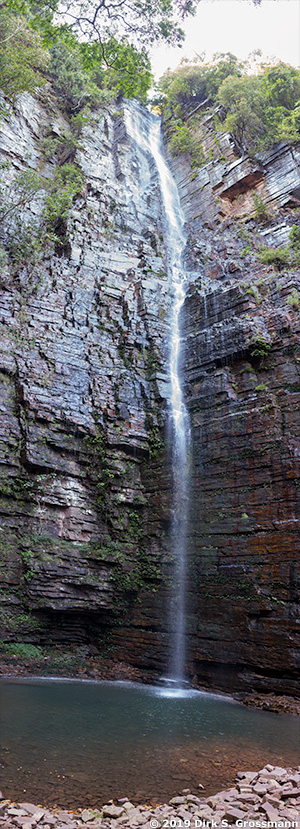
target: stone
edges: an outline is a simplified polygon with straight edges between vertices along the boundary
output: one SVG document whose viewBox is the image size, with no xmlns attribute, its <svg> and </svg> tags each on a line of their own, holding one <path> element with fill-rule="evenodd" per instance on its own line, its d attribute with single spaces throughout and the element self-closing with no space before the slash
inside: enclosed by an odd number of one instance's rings
<svg viewBox="0 0 300 829">
<path fill-rule="evenodd" d="M 263 783 L 257 782 L 253 787 L 253 792 L 260 796 L 262 796 L 266 794 L 268 790 L 267 785 Z"/>
<path fill-rule="evenodd" d="M 37 806 L 33 804 L 25 802 L 26 803 L 19 803 L 19 808 L 24 810 L 26 812 L 33 815 L 34 814 L 38 811 Z M 45 810 L 40 810 L 43 812 L 43 816 L 45 814 Z"/>
<path fill-rule="evenodd" d="M 169 801 L 169 805 L 172 806 L 178 806 L 185 803 L 186 802 L 186 798 L 183 796 L 175 796 Z"/>
<path fill-rule="evenodd" d="M 278 809 L 274 808 L 274 804 L 270 802 L 266 801 L 260 805 L 260 811 L 264 812 L 266 815 L 268 819 L 268 821 L 277 820 L 278 820 L 279 814 Z"/>
<path fill-rule="evenodd" d="M 12 806 L 6 809 L 8 815 L 13 816 L 19 817 L 26 816 L 26 810 L 21 808 L 17 808 Z"/>
<path fill-rule="evenodd" d="M 95 819 L 95 812 L 92 810 L 88 809 L 84 809 L 81 813 L 81 819 L 86 823 Z"/>
<path fill-rule="evenodd" d="M 124 809 L 125 808 L 116 806 L 113 804 L 108 804 L 103 806 L 103 811 L 102 809 L 103 817 L 113 818 L 117 818 L 121 817 L 124 813 Z"/>
<path fill-rule="evenodd" d="M 245 816 L 245 812 L 242 810 L 236 807 L 232 806 L 224 806 L 224 810 L 222 815 L 222 819 L 226 820 L 230 823 L 234 823 L 238 820 L 244 820 Z"/>
</svg>

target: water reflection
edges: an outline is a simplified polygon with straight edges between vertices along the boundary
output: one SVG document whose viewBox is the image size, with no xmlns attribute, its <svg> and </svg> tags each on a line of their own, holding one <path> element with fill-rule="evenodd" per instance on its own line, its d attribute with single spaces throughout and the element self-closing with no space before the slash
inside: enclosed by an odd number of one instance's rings
<svg viewBox="0 0 300 829">
<path fill-rule="evenodd" d="M 231 784 L 238 769 L 258 769 L 268 762 L 284 765 L 297 765 L 300 740 L 300 718 L 245 709 L 232 700 L 185 688 L 179 689 L 141 686 L 130 683 L 119 683 L 60 680 L 6 680 L 0 681 L 1 762 L 2 766 L 1 785 L 4 795 L 39 802 L 73 807 L 82 804 L 98 806 L 111 797 L 126 796 L 147 802 L 164 801 L 185 787 L 197 792 L 199 783 L 206 786 L 206 793 Z"/>
</svg>

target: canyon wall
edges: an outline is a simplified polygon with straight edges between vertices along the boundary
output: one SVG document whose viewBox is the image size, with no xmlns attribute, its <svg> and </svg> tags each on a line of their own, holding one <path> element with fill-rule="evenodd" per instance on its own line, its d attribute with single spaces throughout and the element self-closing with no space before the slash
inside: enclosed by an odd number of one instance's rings
<svg viewBox="0 0 300 829">
<path fill-rule="evenodd" d="M 179 159 L 172 162 L 189 224 L 189 263 L 202 272 L 188 291 L 183 317 L 185 336 L 183 367 L 193 438 L 189 622 L 191 669 L 207 685 L 248 690 L 299 692 L 300 652 L 299 466 L 300 450 L 299 411 L 300 402 L 299 267 L 289 267 L 289 235 L 293 224 L 299 226 L 300 149 L 281 145 L 259 161 L 233 158 L 228 135 L 223 137 L 222 152 L 228 159 L 206 165 L 194 179 Z M 265 265 L 258 257 L 267 244 L 273 252 L 274 264 Z M 253 195 L 258 195 L 264 216 L 259 220 Z M 275 259 L 278 247 L 285 250 L 286 262 Z"/>
<path fill-rule="evenodd" d="M 168 331 L 170 303 L 161 201 L 155 168 L 149 158 L 149 178 L 141 182 L 138 156 L 126 132 L 121 106 L 94 115 L 81 137 L 76 156 L 86 178 L 68 219 L 68 248 L 43 259 L 36 275 L 24 267 L 14 278 L 5 265 L 1 271 L 1 403 L 0 596 L 2 640 L 75 648 L 84 645 L 89 653 L 112 656 L 144 670 L 165 670 L 169 660 L 168 595 L 173 565 L 170 549 L 171 479 L 167 441 L 168 399 Z M 182 369 L 192 428 L 191 505 L 187 599 L 188 674 L 200 683 L 227 689 L 297 691 L 300 659 L 299 604 L 300 581 L 298 500 L 300 437 L 299 271 L 283 265 L 264 265 L 258 257 L 262 244 L 275 247 L 287 244 L 291 227 L 299 222 L 300 152 L 282 145 L 260 161 L 235 158 L 228 135 L 220 137 L 222 157 L 191 173 L 188 158 L 170 159 L 186 216 L 188 242 L 185 262 L 190 284 L 182 314 Z M 57 110 L 50 112 L 27 93 L 0 126 L 0 146 L 10 171 L 37 170 L 51 178 L 54 165 L 41 154 L 41 125 L 51 135 L 62 135 L 68 126 Z M 272 217 L 260 225 L 254 216 L 253 192 L 264 198 Z M 37 216 L 38 200 L 33 199 L 28 215 Z M 207 122 L 207 145 L 214 140 Z"/>
<path fill-rule="evenodd" d="M 112 107 L 111 111 L 98 112 L 82 136 L 76 159 L 84 174 L 84 184 L 74 203 L 68 221 L 68 245 L 58 255 L 46 255 L 32 274 L 26 263 L 14 277 L 5 265 L 1 272 L 1 560 L 1 617 L 3 642 L 25 641 L 49 645 L 92 644 L 93 653 L 107 653 L 109 633 L 114 626 L 127 660 L 141 659 L 145 666 L 163 664 L 167 574 L 169 569 L 168 530 L 170 515 L 169 473 L 165 466 L 164 440 L 167 410 L 167 332 L 170 301 L 167 281 L 160 198 L 155 166 L 149 161 L 148 182 L 142 181 L 136 149 L 126 134 L 122 108 Z M 69 127 L 59 110 L 50 112 L 26 93 L 10 116 L 1 122 L 1 141 L 6 177 L 27 170 L 37 171 L 47 178 L 53 176 L 54 162 L 42 157 L 42 136 L 63 136 Z M 27 222 L 35 219 L 39 209 L 38 197 L 24 210 Z M 129 633 L 124 626 L 130 618 Z"/>
</svg>

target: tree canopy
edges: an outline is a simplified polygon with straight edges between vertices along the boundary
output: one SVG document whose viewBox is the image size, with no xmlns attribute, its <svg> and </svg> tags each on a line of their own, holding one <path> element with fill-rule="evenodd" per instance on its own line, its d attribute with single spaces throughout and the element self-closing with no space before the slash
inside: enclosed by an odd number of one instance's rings
<svg viewBox="0 0 300 829">
<path fill-rule="evenodd" d="M 189 15 L 193 15 L 201 0 L 0 0 L 0 84 L 6 95 L 13 95 L 25 89 L 32 89 L 43 81 L 40 71 L 45 68 L 48 58 L 46 51 L 61 42 L 66 43 L 69 50 L 81 55 L 82 69 L 87 72 L 95 72 L 95 84 L 102 83 L 105 89 L 121 92 L 129 97 L 134 94 L 144 100 L 152 80 L 148 52 L 154 43 L 164 42 L 170 45 L 182 45 L 184 34 L 181 23 Z M 30 34 L 30 29 L 38 33 L 36 37 Z M 251 0 L 256 6 L 262 0 Z"/>
<path fill-rule="evenodd" d="M 178 21 L 187 15 L 195 12 L 195 5 L 193 0 L 85 0 L 79 0 L 75 3 L 71 0 L 60 0 L 57 4 L 55 19 L 62 20 L 68 25 L 70 30 L 78 34 L 80 40 L 96 40 L 100 43 L 104 43 L 112 37 L 118 39 L 126 38 L 129 43 L 136 46 L 149 47 L 155 42 L 163 41 L 174 45 L 182 43 L 184 37 L 184 33 Z"/>
<path fill-rule="evenodd" d="M 206 63 L 200 58 L 190 61 L 183 61 L 175 71 L 167 71 L 158 84 L 155 102 L 159 104 L 164 114 L 166 132 L 170 142 L 171 151 L 176 155 L 185 152 L 190 152 L 193 167 L 205 162 L 201 146 L 202 120 L 210 111 L 213 115 L 216 135 L 215 140 L 217 144 L 217 130 L 230 133 L 239 151 L 254 154 L 261 153 L 269 149 L 278 141 L 293 143 L 300 142 L 300 70 L 281 62 L 274 64 L 268 63 L 257 66 L 254 74 L 247 62 L 240 62 L 231 53 L 216 55 L 211 63 Z"/>
</svg>

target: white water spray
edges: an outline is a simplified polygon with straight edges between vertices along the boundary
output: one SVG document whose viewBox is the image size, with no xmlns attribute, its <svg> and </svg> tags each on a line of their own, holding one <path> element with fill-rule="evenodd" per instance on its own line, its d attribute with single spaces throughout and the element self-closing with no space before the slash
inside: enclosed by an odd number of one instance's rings
<svg viewBox="0 0 300 829">
<path fill-rule="evenodd" d="M 149 156 L 154 159 L 158 174 L 164 210 L 168 276 L 174 297 L 170 325 L 170 373 L 171 389 L 170 410 L 172 425 L 173 520 L 172 525 L 172 543 L 176 567 L 171 614 L 171 624 L 173 639 L 173 653 L 170 668 L 170 678 L 177 686 L 184 681 L 185 647 L 185 605 L 186 553 L 188 514 L 188 452 L 190 437 L 188 414 L 184 403 L 179 371 L 180 341 L 179 315 L 185 298 L 185 286 L 186 282 L 182 258 L 186 241 L 184 233 L 184 219 L 180 204 L 177 187 L 163 156 L 160 119 L 156 116 L 141 109 L 138 105 L 132 104 L 125 108 L 125 121 L 127 131 L 136 144 L 142 171 L 145 169 L 145 183 L 149 181 Z"/>
</svg>

